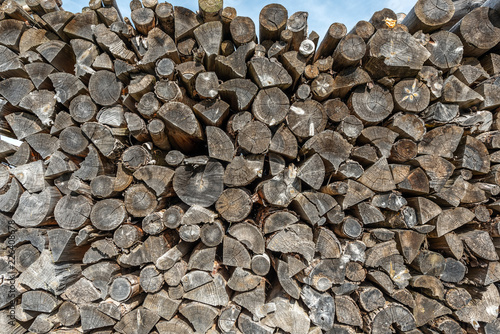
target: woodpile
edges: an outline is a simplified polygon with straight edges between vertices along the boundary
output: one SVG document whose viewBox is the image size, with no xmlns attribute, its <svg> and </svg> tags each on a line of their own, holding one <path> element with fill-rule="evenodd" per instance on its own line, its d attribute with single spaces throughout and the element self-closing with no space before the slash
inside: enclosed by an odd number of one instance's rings
<svg viewBox="0 0 500 334">
<path fill-rule="evenodd" d="M 341 23 L 332 23 L 323 39 L 308 28 L 308 12 L 289 13 L 281 4 L 268 4 L 261 10 L 258 24 L 219 0 L 200 0 L 198 11 L 151 0 L 132 0 L 130 19 L 122 16 L 114 0 L 91 0 L 80 14 L 64 11 L 60 0 L 26 0 L 24 7 L 10 0 L 0 1 L 0 133 L 15 141 L 0 140 L 0 333 L 187 334 L 191 333 L 252 334 L 453 333 L 500 333 L 500 215 L 500 1 L 419 0 L 406 16 L 385 8 L 349 30 Z"/>
</svg>

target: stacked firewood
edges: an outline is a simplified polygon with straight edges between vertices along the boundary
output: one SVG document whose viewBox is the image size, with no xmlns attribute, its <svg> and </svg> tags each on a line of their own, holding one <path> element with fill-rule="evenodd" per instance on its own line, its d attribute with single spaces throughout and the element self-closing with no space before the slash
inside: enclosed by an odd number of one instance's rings
<svg viewBox="0 0 500 334">
<path fill-rule="evenodd" d="M 308 12 L 289 13 L 281 4 L 269 4 L 261 10 L 258 24 L 217 0 L 200 0 L 198 12 L 154 0 L 131 1 L 131 18 L 123 17 L 113 0 L 93 0 L 79 13 L 66 12 L 56 0 L 26 0 L 24 6 L 9 0 L 0 5 L 0 134 L 16 140 L 0 141 L 0 333 L 244 334 L 461 333 L 499 333 L 500 224 L 500 53 L 500 0 L 479 1 L 419 0 L 406 16 L 385 8 L 348 31 L 343 23 L 333 23 L 321 41 L 316 31 L 308 32 Z"/>
</svg>

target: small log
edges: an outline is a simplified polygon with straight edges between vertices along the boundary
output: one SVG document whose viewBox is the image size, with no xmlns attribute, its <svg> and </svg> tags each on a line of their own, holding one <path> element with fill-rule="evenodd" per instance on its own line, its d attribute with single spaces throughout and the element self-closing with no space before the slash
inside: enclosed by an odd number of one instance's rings
<svg viewBox="0 0 500 334">
<path fill-rule="evenodd" d="M 362 38 L 366 43 L 373 34 L 374 34 L 375 30 L 375 29 L 371 23 L 367 21 L 361 20 L 363 21 L 358 21 L 356 24 L 348 34 L 353 34 L 357 35 Z"/>
<path fill-rule="evenodd" d="M 149 214 L 153 212 L 160 205 L 154 193 L 153 193 L 147 188 L 142 184 L 137 184 L 129 187 L 125 192 L 124 199 L 124 203 L 125 207 L 130 215 L 134 217 L 145 217 Z"/>
<path fill-rule="evenodd" d="M 295 135 L 301 138 L 308 138 L 320 133 L 325 129 L 327 117 L 322 105 L 318 102 L 309 100 L 304 102 L 295 102 L 290 108 L 291 112 L 286 117 L 288 127 L 290 128 Z"/>
<path fill-rule="evenodd" d="M 430 42 L 426 44 L 426 47 L 430 53 L 429 62 L 440 69 L 446 70 L 459 65 L 462 59 L 463 53 L 463 45 L 460 39 L 453 33 L 446 31 L 439 31 L 430 35 Z"/>
<path fill-rule="evenodd" d="M 177 168 L 173 180 L 173 187 L 180 199 L 188 205 L 194 205 L 196 204 L 205 207 L 207 207 L 215 203 L 218 198 L 222 193 L 223 183 L 223 176 L 224 170 L 220 162 L 210 161 L 204 166 L 197 167 L 187 166 L 181 166 Z M 208 184 L 204 184 L 200 189 L 200 184 L 208 182 Z"/>
<path fill-rule="evenodd" d="M 47 220 L 53 215 L 53 212 L 58 200 L 62 197 L 61 194 L 56 187 L 47 187 L 39 193 L 30 194 L 29 192 L 24 192 L 19 198 L 18 206 L 13 215 L 12 218 L 17 225 L 24 227 L 33 227 L 51 222 Z"/>
<path fill-rule="evenodd" d="M 393 101 L 389 91 L 378 85 L 374 85 L 371 89 L 367 86 L 360 86 L 355 89 L 349 98 L 348 106 L 355 114 L 359 118 L 363 121 L 369 124 L 380 122 L 392 112 L 393 106 Z"/>
<path fill-rule="evenodd" d="M 252 112 L 256 119 L 264 123 L 269 126 L 273 126 L 284 121 L 289 109 L 289 104 L 288 99 L 281 89 L 274 87 L 275 88 L 264 89 L 260 90 L 255 99 L 252 105 Z"/>
<path fill-rule="evenodd" d="M 420 112 L 424 110 L 428 106 L 430 99 L 430 93 L 426 85 L 422 82 L 415 80 L 407 79 L 409 80 L 403 80 L 397 83 L 394 87 L 394 91 L 393 91 L 395 103 L 397 108 L 403 111 L 414 112 Z"/>
<path fill-rule="evenodd" d="M 366 44 L 362 37 L 357 35 L 351 34 L 344 37 L 338 44 L 333 54 L 333 68 L 338 70 L 355 65 L 364 57 L 366 50 Z"/>
<path fill-rule="evenodd" d="M 418 154 L 433 154 L 447 158 L 451 158 L 453 153 L 458 146 L 463 133 L 463 129 L 459 127 L 451 125 L 448 125 L 436 128 L 426 133 L 421 141 L 418 146 Z M 445 141 L 444 136 L 447 136 Z"/>
<path fill-rule="evenodd" d="M 308 12 L 296 12 L 289 17 L 287 21 L 287 28 L 292 34 L 290 46 L 290 50 L 298 51 L 301 43 L 307 38 L 307 24 Z"/>
<path fill-rule="evenodd" d="M 58 301 L 56 297 L 44 291 L 27 291 L 22 295 L 22 299 L 21 303 L 23 310 L 28 311 L 33 311 L 38 312 L 49 313 L 53 311 L 58 307 L 60 303 Z"/>
<path fill-rule="evenodd" d="M 123 202 L 117 199 L 107 199 L 97 202 L 93 207 L 90 216 L 91 221 L 93 226 L 100 230 L 107 231 L 114 230 L 125 221 L 128 215 Z"/>
<path fill-rule="evenodd" d="M 160 318 L 160 316 L 153 312 L 143 307 L 139 307 L 124 315 L 118 323 L 114 327 L 116 331 L 126 334 L 130 334 L 140 332 L 146 333 L 151 331 Z"/>
<path fill-rule="evenodd" d="M 226 220 L 230 222 L 237 222 L 241 221 L 247 217 L 250 212 L 252 208 L 252 204 L 250 195 L 242 189 L 232 188 L 230 189 L 226 189 L 221 195 L 215 204 L 217 212 Z"/>
<path fill-rule="evenodd" d="M 332 94 L 334 90 L 334 79 L 330 74 L 326 73 L 321 73 L 315 78 L 311 84 L 311 88 L 312 94 L 314 99 L 321 102 L 328 98 Z M 306 69 L 307 71 L 307 66 Z"/>
<path fill-rule="evenodd" d="M 88 11 L 77 14 L 65 25 L 63 30 L 64 34 L 70 38 L 75 39 L 85 39 L 93 42 L 93 35 L 91 27 L 93 25 L 99 25 L 99 19 L 95 11 Z"/>
<path fill-rule="evenodd" d="M 156 20 L 155 17 L 155 12 L 150 8 L 141 8 L 131 11 L 131 18 L 138 32 L 144 35 L 148 35 L 148 32 L 155 27 Z"/>
<path fill-rule="evenodd" d="M 406 308 L 398 304 L 392 304 L 390 303 L 383 308 L 370 313 L 365 316 L 364 325 L 364 330 L 371 330 L 372 333 L 383 333 L 390 330 L 390 328 L 393 324 L 405 331 L 409 331 L 416 328 L 416 324 L 415 319 L 411 312 Z"/>
<path fill-rule="evenodd" d="M 255 25 L 251 18 L 247 17 L 237 16 L 231 20 L 230 25 L 230 32 L 232 40 L 236 47 L 246 44 L 252 41 L 256 42 Z"/>
<path fill-rule="evenodd" d="M 218 87 L 219 85 L 217 75 L 213 72 L 205 72 L 199 74 L 196 79 L 195 89 L 200 98 L 205 99 L 213 99 L 217 97 L 218 93 Z"/>
<path fill-rule="evenodd" d="M 456 103 L 462 108 L 466 108 L 474 105 L 484 101 L 484 98 L 478 93 L 474 91 L 465 84 L 459 80 L 456 76 L 450 76 L 444 83 L 443 89 L 443 93 L 441 98 L 443 103 Z"/>
<path fill-rule="evenodd" d="M 382 10 L 375 12 L 372 16 L 369 21 L 372 24 L 376 31 L 382 29 L 390 29 L 393 24 L 394 24 L 393 21 L 397 21 L 397 16 L 395 12 L 390 9 L 386 8 L 382 9 Z"/>
<path fill-rule="evenodd" d="M 54 210 L 54 217 L 60 227 L 70 230 L 75 230 L 79 229 L 90 222 L 89 218 L 92 208 L 92 202 L 87 197 L 80 195 L 77 196 L 67 195 L 59 200 Z"/>
<path fill-rule="evenodd" d="M 223 251 L 222 264 L 229 266 L 240 267 L 250 269 L 251 265 L 251 258 L 249 253 L 243 245 L 237 240 L 227 236 L 224 236 L 223 241 Z"/>
<path fill-rule="evenodd" d="M 252 154 L 260 154 L 265 152 L 268 148 L 271 141 L 271 132 L 267 126 L 263 123 L 256 121 L 248 123 L 239 133 L 238 136 L 238 143 L 240 147 Z"/>
<path fill-rule="evenodd" d="M 116 102 L 120 99 L 121 91 L 123 87 L 121 83 L 112 72 L 106 71 L 99 71 L 91 76 L 89 83 L 89 91 L 92 98 L 96 103 L 104 106 L 108 106 L 118 103 Z"/>
</svg>

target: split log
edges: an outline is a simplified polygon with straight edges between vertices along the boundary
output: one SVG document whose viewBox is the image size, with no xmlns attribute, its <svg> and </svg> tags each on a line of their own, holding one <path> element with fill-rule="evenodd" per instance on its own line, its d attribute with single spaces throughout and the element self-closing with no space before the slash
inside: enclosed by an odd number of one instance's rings
<svg viewBox="0 0 500 334">
<path fill-rule="evenodd" d="M 399 31 L 384 29 L 379 29 L 367 43 L 367 53 L 364 57 L 369 56 L 368 62 L 364 63 L 364 67 L 374 78 L 380 78 L 386 76 L 394 76 L 399 77 L 414 76 L 422 67 L 424 62 L 428 59 L 430 55 L 429 51 L 415 40 L 411 35 L 403 31 Z M 397 48 L 399 51 L 397 56 L 389 51 L 392 48 Z"/>
</svg>

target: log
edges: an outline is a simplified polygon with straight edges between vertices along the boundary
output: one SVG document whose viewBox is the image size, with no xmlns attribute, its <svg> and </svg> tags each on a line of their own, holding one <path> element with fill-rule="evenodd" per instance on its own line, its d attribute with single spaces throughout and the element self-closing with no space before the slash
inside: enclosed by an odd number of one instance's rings
<svg viewBox="0 0 500 334">
<path fill-rule="evenodd" d="M 100 230 L 107 231 L 113 230 L 115 229 L 126 220 L 127 216 L 128 216 L 123 202 L 119 200 L 115 199 L 105 199 L 96 203 L 93 207 L 90 215 L 90 219 L 93 226 Z"/>
<path fill-rule="evenodd" d="M 359 119 L 369 124 L 380 122 L 390 114 L 393 108 L 394 104 L 389 92 L 381 86 L 376 85 L 372 88 L 360 86 L 355 89 L 349 98 L 348 106 Z"/>
<path fill-rule="evenodd" d="M 293 133 L 300 138 L 308 138 L 320 133 L 325 129 L 327 117 L 322 105 L 314 101 L 311 100 L 303 102 L 295 102 L 290 108 L 291 111 L 286 118 L 288 126 Z"/>
<path fill-rule="evenodd" d="M 375 30 L 386 29 L 386 30 L 391 28 L 395 26 L 395 24 L 397 21 L 397 16 L 395 12 L 388 8 L 384 8 L 384 9 L 378 11 L 373 14 L 369 21 L 373 26 Z"/>
<path fill-rule="evenodd" d="M 430 92 L 426 85 L 422 82 L 415 80 L 402 80 L 396 84 L 393 89 L 394 100 L 397 109 L 408 112 L 420 112 L 427 108 L 429 104 L 430 98 Z"/>
<path fill-rule="evenodd" d="M 351 34 L 344 37 L 338 44 L 333 54 L 333 68 L 338 70 L 355 65 L 364 57 L 366 50 L 366 44 L 362 37 L 357 35 Z"/>
<path fill-rule="evenodd" d="M 407 33 L 403 31 L 399 31 L 384 29 L 379 29 L 367 43 L 367 52 L 365 56 L 369 57 L 367 62 L 363 66 L 370 74 L 376 78 L 380 78 L 386 76 L 398 76 L 396 77 L 414 76 L 422 67 L 425 61 L 429 58 L 430 54 L 425 47 L 420 44 Z M 391 45 L 399 50 L 397 57 L 389 52 Z"/>
<path fill-rule="evenodd" d="M 438 4 L 430 1 L 419 0 L 406 16 L 402 22 L 403 25 L 407 26 L 410 33 L 414 33 L 420 30 L 427 33 L 437 30 L 450 21 L 454 15 L 455 11 L 455 7 L 452 1 L 443 1 Z"/>
<path fill-rule="evenodd" d="M 461 40 L 464 46 L 464 56 L 480 56 L 497 44 L 497 40 L 500 38 L 498 28 L 496 27 L 498 20 L 497 14 L 493 9 L 486 7 L 480 7 L 472 10 L 451 28 L 450 31 L 458 36 Z M 489 29 L 487 34 L 485 30 L 480 30 L 473 33 L 471 29 L 478 20 L 484 23 L 483 28 L 484 29 Z"/>
<path fill-rule="evenodd" d="M 321 57 L 327 57 L 330 55 L 332 55 L 338 44 L 341 40 L 346 34 L 347 30 L 344 24 L 340 23 L 333 23 L 329 28 L 323 39 L 316 52 L 313 61 L 315 62 Z"/>
<path fill-rule="evenodd" d="M 170 102 L 163 105 L 158 112 L 160 117 L 164 120 L 168 130 L 168 134 L 170 135 L 169 140 L 180 148 L 186 150 L 191 150 L 198 140 L 202 139 L 202 133 L 199 124 L 190 108 L 181 102 Z"/>
<path fill-rule="evenodd" d="M 252 41 L 256 43 L 255 25 L 251 18 L 247 17 L 240 16 L 236 16 L 231 20 L 230 27 L 229 32 L 230 30 L 231 37 L 233 42 L 236 47 L 246 44 Z"/>
</svg>

